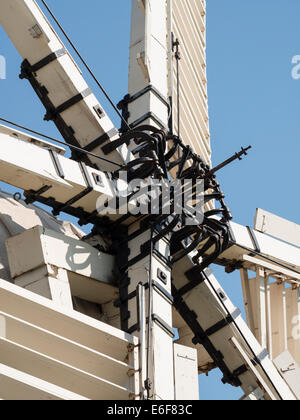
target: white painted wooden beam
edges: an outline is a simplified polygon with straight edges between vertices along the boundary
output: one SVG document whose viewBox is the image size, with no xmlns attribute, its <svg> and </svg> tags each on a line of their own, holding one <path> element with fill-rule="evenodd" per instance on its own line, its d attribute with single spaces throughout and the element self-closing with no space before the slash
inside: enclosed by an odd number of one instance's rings
<svg viewBox="0 0 300 420">
<path fill-rule="evenodd" d="M 61 400 L 82 401 L 88 400 L 88 399 L 62 388 L 12 368 L 3 364 L 0 364 L 0 398 L 4 400 L 13 401 L 36 401 L 40 400 L 51 401 Z"/>
<path fill-rule="evenodd" d="M 255 224 L 254 226 L 256 230 L 266 234 L 270 235 L 293 245 L 300 247 L 300 226 L 293 222 L 287 220 L 271 213 L 261 209 L 257 209 L 255 219 Z"/>
<path fill-rule="evenodd" d="M 1 363 L 6 366 L 4 374 L 11 375 L 11 379 L 14 383 L 8 385 L 13 389 L 24 389 L 24 395 L 40 395 L 42 399 L 77 399 L 87 398 L 92 399 L 130 399 L 138 394 L 139 385 L 137 381 L 139 368 L 138 339 L 117 329 L 85 316 L 67 308 L 63 308 L 50 301 L 16 286 L 4 281 L 0 281 L 0 342 L 1 352 L 4 356 Z M 1 364 L 0 369 L 0 396 L 8 397 L 1 391 L 2 377 Z"/>
<path fill-rule="evenodd" d="M 137 99 L 130 102 L 128 108 L 130 115 L 129 122 L 136 124 L 149 124 L 161 127 L 167 127 L 169 114 L 168 99 L 167 58 L 167 0 L 147 0 L 143 2 L 144 8 L 141 9 L 139 0 L 132 0 L 132 18 L 129 75 L 129 93 L 131 97 L 137 94 Z M 150 352 L 143 355 L 143 360 L 146 356 L 148 379 L 153 383 L 148 396 L 154 400 L 173 400 L 175 395 L 174 388 L 174 373 L 172 317 L 172 302 L 156 289 L 151 286 L 152 292 L 149 300 L 149 286 L 145 294 L 146 312 L 151 328 L 149 333 L 148 324 L 144 330 L 145 338 Z M 136 292 L 139 283 L 150 286 L 150 282 L 155 281 L 164 289 L 166 295 L 171 294 L 171 269 L 157 251 L 152 256 L 150 251 L 146 256 L 139 261 L 131 265 L 127 273 L 129 281 L 128 294 Z M 128 262 L 141 254 L 141 246 L 151 240 L 151 228 L 128 242 L 129 251 Z M 129 299 L 128 304 L 128 329 L 137 325 L 138 319 L 136 299 Z M 166 240 L 162 239 L 155 244 L 155 250 L 159 250 L 168 259 L 170 254 L 169 245 Z M 128 231 L 128 236 L 140 230 L 140 222 L 131 225 Z M 165 281 L 159 278 L 157 273 L 161 271 L 165 274 Z M 144 384 L 142 379 L 140 392 L 144 392 L 143 388 Z M 140 335 L 136 330 L 133 334 Z"/>
<path fill-rule="evenodd" d="M 86 242 L 67 237 L 64 235 L 42 227 L 37 226 L 7 240 L 7 248 L 10 267 L 12 277 L 15 278 L 42 266 L 47 264 L 64 269 L 77 275 L 91 279 L 113 286 L 113 271 L 115 263 L 113 256 L 97 250 Z M 30 248 L 27 246 L 30 242 Z"/>
<path fill-rule="evenodd" d="M 32 66 L 51 55 L 66 48 L 53 29 L 35 0 L 0 0 L 0 6 L 1 10 L 0 23 L 22 57 L 27 60 Z M 42 86 L 46 87 L 49 99 L 56 108 L 87 90 L 88 86 L 83 77 L 81 71 L 67 50 L 55 60 L 35 71 L 36 80 Z M 60 114 L 67 127 L 71 127 L 74 132 L 74 136 L 80 145 L 84 148 L 104 134 L 114 130 L 116 134 L 112 136 L 111 140 L 118 138 L 118 133 L 110 119 L 104 111 L 92 92 Z M 126 145 L 109 155 L 111 159 L 120 163 L 126 162 L 132 158 Z M 102 170 L 111 170 L 115 169 L 108 163 L 102 162 L 100 166 Z M 102 149 L 98 146 L 93 150 L 96 154 L 104 156 Z M 101 162 L 91 156 L 91 161 L 97 165 Z"/>
<path fill-rule="evenodd" d="M 256 257 L 264 259 L 263 255 L 269 258 L 268 262 L 273 263 L 273 262 L 283 264 L 285 268 L 298 270 L 300 273 L 300 249 L 288 243 L 285 243 L 277 239 L 260 232 L 253 230 L 253 239 L 251 236 L 249 229 L 246 227 L 230 221 L 230 225 L 233 235 L 232 242 L 232 246 L 225 251 L 219 258 L 229 262 L 243 261 L 244 255 L 251 255 L 255 253 Z M 259 248 L 259 250 L 256 249 L 256 245 L 254 244 L 254 240 L 256 241 Z"/>
</svg>

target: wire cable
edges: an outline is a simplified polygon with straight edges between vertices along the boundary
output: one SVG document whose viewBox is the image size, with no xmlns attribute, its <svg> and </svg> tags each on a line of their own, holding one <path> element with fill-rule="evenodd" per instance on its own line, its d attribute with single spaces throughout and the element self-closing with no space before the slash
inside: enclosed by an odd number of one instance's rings
<svg viewBox="0 0 300 420">
<path fill-rule="evenodd" d="M 27 131 L 31 133 L 42 137 L 47 139 L 74 150 L 85 154 L 117 166 L 124 169 L 124 165 L 115 162 L 105 158 L 97 155 L 91 152 L 86 151 L 86 150 L 76 146 L 72 145 L 43 134 L 39 132 L 32 130 L 26 127 L 0 117 L 0 121 L 1 121 L 16 127 Z"/>
<path fill-rule="evenodd" d="M 104 88 L 98 80 L 95 75 L 74 44 L 56 17 L 47 4 L 45 0 L 41 0 L 42 3 L 49 13 L 63 34 L 77 55 L 91 76 L 104 95 L 115 111 L 129 130 L 131 130 L 131 128 L 128 123 L 119 111 Z"/>
</svg>

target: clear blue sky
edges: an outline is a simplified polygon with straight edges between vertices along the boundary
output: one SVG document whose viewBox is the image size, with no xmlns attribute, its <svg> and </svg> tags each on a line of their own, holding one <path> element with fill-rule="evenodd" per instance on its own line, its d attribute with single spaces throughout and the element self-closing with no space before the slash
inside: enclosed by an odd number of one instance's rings
<svg viewBox="0 0 300 420">
<path fill-rule="evenodd" d="M 300 224 L 299 172 L 300 142 L 299 114 L 300 110 L 300 80 L 294 80 L 291 75 L 293 57 L 300 54 L 300 0 L 207 0 L 208 33 L 207 47 L 208 63 L 208 84 L 213 155 L 214 164 L 219 163 L 243 146 L 253 145 L 253 150 L 245 160 L 233 164 L 219 174 L 219 180 L 236 222 L 252 226 L 256 207 L 260 207 Z M 59 0 L 47 0 L 72 38 L 116 103 L 127 93 L 128 52 L 130 21 L 130 0 Z M 20 58 L 0 27 L 0 55 L 5 56 L 7 63 L 7 80 L 0 80 L 0 116 L 7 118 L 54 136 L 59 136 L 53 124 L 43 122 L 44 109 L 28 84 L 18 79 Z M 221 385 L 219 372 L 215 372 L 208 377 L 200 377 L 201 399 L 235 399 L 241 397 L 241 391 Z M 216 272 L 218 278 L 236 305 L 242 309 L 243 304 L 238 273 L 228 276 L 219 267 Z M 116 124 L 120 123 L 103 100 L 104 105 Z"/>
</svg>

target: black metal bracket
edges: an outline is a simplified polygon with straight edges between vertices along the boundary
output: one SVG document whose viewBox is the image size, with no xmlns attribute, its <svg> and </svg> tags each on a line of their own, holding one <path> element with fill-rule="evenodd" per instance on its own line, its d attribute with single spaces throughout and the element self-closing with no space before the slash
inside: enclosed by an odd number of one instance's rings
<svg viewBox="0 0 300 420">
<path fill-rule="evenodd" d="M 93 141 L 91 143 L 84 147 L 84 150 L 91 152 L 96 149 L 96 148 L 101 146 L 107 141 L 119 134 L 119 131 L 115 128 L 114 128 L 109 131 Z"/>
<path fill-rule="evenodd" d="M 218 322 L 214 325 L 206 330 L 205 333 L 208 336 L 210 336 L 216 333 L 230 325 L 230 324 L 234 322 L 234 320 L 230 314 L 229 316 L 228 316 L 224 319 Z"/>
<path fill-rule="evenodd" d="M 65 48 L 62 48 L 50 54 L 46 57 L 33 65 L 32 65 L 27 61 L 29 60 L 24 60 L 24 61 L 21 68 L 20 79 L 28 78 L 31 74 L 36 72 L 43 68 L 54 61 L 63 56 L 69 53 L 67 51 Z"/>
<path fill-rule="evenodd" d="M 133 102 L 140 98 L 149 92 L 151 92 L 157 96 L 160 100 L 168 109 L 168 113 L 170 113 L 170 104 L 167 98 L 152 85 L 150 85 L 131 96 L 129 94 L 125 95 L 123 99 L 118 103 L 117 107 L 122 111 L 122 115 L 127 122 L 128 122 L 130 115 L 128 108 L 128 105 Z M 130 125 L 132 129 L 139 125 L 148 118 L 152 118 L 162 128 L 166 128 L 165 124 L 156 116 L 152 113 L 147 113 L 147 117 L 143 116 Z M 121 132 L 127 131 L 128 127 L 122 122 Z"/>
<path fill-rule="evenodd" d="M 157 270 L 157 278 L 161 281 L 166 285 L 167 283 L 167 275 L 164 271 L 159 268 Z"/>
<path fill-rule="evenodd" d="M 91 192 L 94 188 L 87 170 L 86 166 L 83 162 L 79 162 L 80 167 L 86 183 L 87 184 L 87 188 L 83 191 L 72 198 L 65 203 L 61 205 L 54 208 L 52 212 L 53 215 L 56 216 L 80 200 Z"/>
<path fill-rule="evenodd" d="M 60 114 L 77 104 L 81 101 L 87 97 L 92 94 L 92 90 L 88 87 L 87 89 L 71 98 L 56 108 L 48 109 L 46 114 L 44 118 L 45 121 L 54 121 L 57 117 Z"/>
<path fill-rule="evenodd" d="M 241 366 L 233 371 L 233 375 L 237 377 L 238 377 L 244 374 L 249 370 L 247 366 L 245 364 Z"/>
<path fill-rule="evenodd" d="M 253 229 L 249 226 L 247 226 L 247 229 L 253 245 L 256 253 L 260 253 L 260 248 L 256 237 Z"/>
<path fill-rule="evenodd" d="M 154 121 L 161 129 L 167 130 L 168 128 L 161 120 L 159 117 L 152 112 L 148 112 L 130 124 L 130 127 L 133 129 L 137 127 L 147 120 L 150 119 Z"/>
<path fill-rule="evenodd" d="M 117 104 L 118 109 L 122 110 L 126 107 L 128 107 L 128 103 L 129 104 L 135 101 L 143 96 L 149 92 L 151 92 L 155 94 L 167 107 L 169 107 L 169 103 L 166 97 L 160 92 L 152 85 L 148 85 L 147 87 L 141 90 L 135 94 L 131 96 L 129 95 L 125 95 L 125 97 Z"/>
<path fill-rule="evenodd" d="M 172 338 L 175 338 L 174 329 L 169 325 L 160 317 L 157 314 L 153 313 L 151 318 L 153 322 L 157 324 L 161 328 Z M 139 329 L 139 325 L 137 324 L 133 324 L 127 331 L 127 333 L 132 334 Z M 147 323 L 149 323 L 149 317 L 147 317 L 146 322 Z"/>
<path fill-rule="evenodd" d="M 46 186 L 48 185 L 44 186 L 38 190 L 36 191 L 32 190 L 26 191 L 24 193 L 25 198 L 26 196 L 25 203 L 27 204 L 31 204 L 35 202 L 37 197 L 41 196 L 42 194 L 46 192 L 52 188 L 52 186 Z"/>
<path fill-rule="evenodd" d="M 22 63 L 20 78 L 28 80 L 47 111 L 46 115 L 46 119 L 52 119 L 65 141 L 69 144 L 81 148 L 80 144 L 76 138 L 74 129 L 66 124 L 60 113 L 79 102 L 85 97 L 92 93 L 92 92 L 89 88 L 85 91 L 67 101 L 63 104 L 56 108 L 50 99 L 48 89 L 39 83 L 36 77 L 35 72 L 39 70 L 56 59 L 64 55 L 67 51 L 63 49 L 50 55 L 39 62 L 32 66 L 26 58 Z M 83 161 L 92 166 L 91 162 L 87 155 L 80 152 L 72 151 L 72 159 L 79 161 Z M 95 147 L 97 147 L 97 143 L 106 140 L 106 134 L 95 140 Z M 104 112 L 94 109 L 100 119 L 104 114 Z M 89 152 L 89 146 L 92 147 L 92 144 L 86 147 Z M 111 136 L 112 132 L 107 134 Z"/>
</svg>

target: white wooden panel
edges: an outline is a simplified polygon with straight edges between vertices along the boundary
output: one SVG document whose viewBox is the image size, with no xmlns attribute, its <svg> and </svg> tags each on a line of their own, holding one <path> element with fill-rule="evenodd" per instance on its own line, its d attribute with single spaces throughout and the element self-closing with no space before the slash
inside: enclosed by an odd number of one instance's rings
<svg viewBox="0 0 300 420">
<path fill-rule="evenodd" d="M 259 231 L 273 236 L 296 246 L 300 247 L 300 226 L 297 224 L 289 221 L 285 219 L 266 211 L 261 209 L 257 209 L 255 220 L 255 229 Z"/>
<path fill-rule="evenodd" d="M 283 298 L 285 291 L 284 284 L 277 285 L 279 284 L 274 283 L 270 285 L 271 314 L 272 336 L 273 358 L 275 358 L 279 355 L 286 350 L 285 345 L 285 340 L 284 305 Z"/>
<path fill-rule="evenodd" d="M 181 53 L 180 68 L 180 99 L 181 105 L 180 109 L 181 119 L 181 136 L 184 142 L 192 146 L 195 152 L 199 154 L 209 165 L 211 161 L 211 155 L 209 125 L 207 97 L 206 60 L 206 20 L 205 3 L 201 0 L 172 0 L 173 14 L 172 12 L 173 22 L 172 27 L 175 37 L 179 39 L 180 45 L 179 49 Z M 173 96 L 175 127 L 177 132 L 177 76 L 176 59 L 173 60 L 174 82 Z"/>
<path fill-rule="evenodd" d="M 4 338 L 0 338 L 0 344 L 1 360 L 4 364 L 38 378 L 44 381 L 49 382 L 55 385 L 69 390 L 90 399 L 96 400 L 101 399 L 118 399 L 125 400 L 129 399 L 130 390 L 116 385 L 99 377 L 90 374 L 66 364 L 45 356 L 37 352 L 31 350 L 23 346 L 18 345 Z"/>
<path fill-rule="evenodd" d="M 288 349 L 292 356 L 295 360 L 298 365 L 300 365 L 300 305 L 299 288 L 290 288 L 286 290 L 287 306 L 286 304 L 287 310 L 287 327 L 288 345 Z"/>
<path fill-rule="evenodd" d="M 44 400 L 48 401 L 61 400 L 86 400 L 88 399 L 81 396 L 37 378 L 12 368 L 3 364 L 0 364 L 0 397 L 2 400 L 17 401 L 35 401 Z"/>
<path fill-rule="evenodd" d="M 59 203 L 63 204 L 83 192 L 87 190 L 87 183 L 79 163 L 60 155 L 58 156 L 59 162 L 65 175 L 64 179 L 58 176 L 52 159 L 47 149 L 42 147 L 37 146 L 14 135 L 14 130 L 10 129 L 8 133 L 0 133 L 0 180 L 26 191 L 32 190 L 36 191 L 46 186 L 52 187 L 41 195 L 46 198 L 52 197 Z M 116 196 L 116 187 L 106 174 L 91 167 L 85 166 L 93 188 L 89 194 L 85 195 L 72 206 L 76 208 L 83 208 L 87 213 L 92 213 L 98 209 L 100 217 L 104 215 L 101 213 L 102 205 Z M 106 209 L 110 211 L 112 220 L 119 217 L 115 209 Z M 94 176 L 99 176 L 102 181 L 102 185 L 100 185 L 94 180 Z M 129 207 L 136 202 L 134 199 L 129 203 Z M 131 223 L 131 218 L 129 218 L 127 223 Z"/>
<path fill-rule="evenodd" d="M 119 330 L 68 309 L 63 310 L 52 302 L 6 282 L 0 281 L 0 344 L 1 360 L 4 364 L 25 374 L 35 378 L 35 383 L 46 382 L 91 399 L 129 399 L 138 394 L 135 374 L 129 377 L 129 371 L 138 372 L 139 368 L 138 362 L 137 339 Z M 124 360 L 130 360 L 130 364 Z"/>
<path fill-rule="evenodd" d="M 265 285 L 266 281 L 265 279 L 264 270 L 260 268 L 257 268 L 256 273 L 256 288 L 258 307 L 257 306 L 258 320 L 258 340 L 264 349 L 267 347 L 267 337 L 266 314 L 266 298 Z"/>
<path fill-rule="evenodd" d="M 126 363 L 122 362 L 84 346 L 40 328 L 4 313 L 0 311 L 0 336 L 12 342 L 26 347 L 32 350 L 79 369 L 83 371 L 99 377 L 124 387 L 128 387 L 129 379 L 127 372 L 134 367 Z"/>
<path fill-rule="evenodd" d="M 184 346 L 174 343 L 174 359 L 175 381 L 175 400 L 199 400 L 199 389 L 198 372 L 197 353 L 196 349 Z"/>
<path fill-rule="evenodd" d="M 72 310 L 63 309 L 51 301 L 5 281 L 0 280 L 0 310 L 17 318 L 70 340 L 104 354 L 106 354 L 120 361 L 124 361 L 128 355 L 128 344 L 137 345 L 138 339 L 106 324 Z"/>
<path fill-rule="evenodd" d="M 256 256 L 263 259 L 264 255 L 270 258 L 275 262 L 283 263 L 287 269 L 297 269 L 299 275 L 300 263 L 300 249 L 291 245 L 257 231 L 254 231 L 255 238 L 260 249 L 260 255 Z M 251 255 L 252 251 L 256 250 L 248 230 L 245 226 L 230 222 L 230 226 L 233 232 L 235 238 L 234 245 L 224 252 L 220 257 L 221 259 L 225 259 L 229 261 L 242 261 L 245 254 Z"/>
<path fill-rule="evenodd" d="M 211 357 L 207 352 L 203 346 L 199 344 L 193 346 L 197 351 L 198 366 L 198 370 L 199 374 L 207 373 L 212 370 L 216 367 Z M 185 324 L 186 325 L 178 329 L 179 339 L 176 340 L 176 343 L 189 347 L 191 346 L 192 340 L 195 335 L 189 327 Z"/>
<path fill-rule="evenodd" d="M 252 283 L 249 279 L 248 272 L 245 268 L 240 270 L 241 276 L 242 286 L 244 302 L 245 307 L 246 317 L 247 323 L 252 332 L 255 334 L 255 325 L 254 314 L 257 313 L 255 305 L 255 297 L 251 293 L 250 288 L 250 284 Z"/>
<path fill-rule="evenodd" d="M 62 234 L 37 226 L 7 240 L 7 249 L 10 266 L 11 274 L 13 278 L 46 264 L 50 264 L 78 274 L 83 276 L 111 284 L 113 279 L 112 273 L 114 265 L 114 259 L 112 256 L 99 251 L 87 243 L 71 238 L 67 238 Z M 30 247 L 27 246 L 30 242 Z"/>
<path fill-rule="evenodd" d="M 277 357 L 274 361 L 274 363 L 282 376 L 296 396 L 299 401 L 300 399 L 300 384 L 299 380 L 300 374 L 300 369 L 298 365 L 289 352 L 290 351 L 285 351 Z"/>
</svg>

